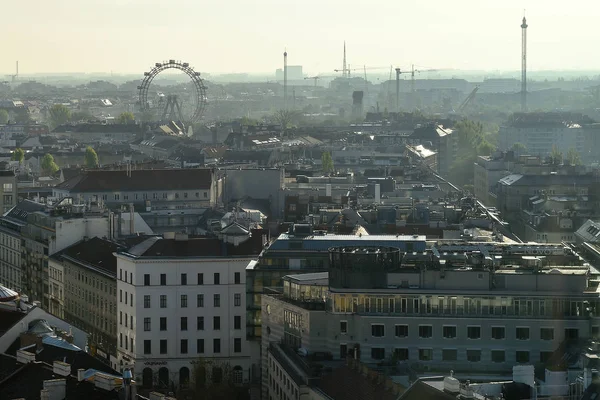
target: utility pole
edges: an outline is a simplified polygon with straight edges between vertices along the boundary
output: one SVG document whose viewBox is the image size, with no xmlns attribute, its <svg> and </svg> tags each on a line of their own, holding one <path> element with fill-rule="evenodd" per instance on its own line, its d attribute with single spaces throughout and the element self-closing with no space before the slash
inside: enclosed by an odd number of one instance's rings
<svg viewBox="0 0 600 400">
<path fill-rule="evenodd" d="M 346 44 L 344 40 L 343 57 L 343 77 L 348 79 L 349 71 L 347 71 L 346 54 Z"/>
</svg>

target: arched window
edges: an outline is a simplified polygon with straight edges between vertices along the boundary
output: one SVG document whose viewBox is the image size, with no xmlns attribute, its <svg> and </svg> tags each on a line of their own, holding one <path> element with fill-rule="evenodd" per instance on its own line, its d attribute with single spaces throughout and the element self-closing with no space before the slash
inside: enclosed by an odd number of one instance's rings
<svg viewBox="0 0 600 400">
<path fill-rule="evenodd" d="M 160 387 L 169 387 L 170 382 L 169 375 L 169 370 L 165 367 L 161 367 L 158 372 L 159 383 L 158 381 L 158 383 Z"/>
<path fill-rule="evenodd" d="M 189 382 L 189 377 L 190 373 L 189 368 L 185 367 L 182 367 L 179 372 L 179 385 L 182 386 L 187 386 Z"/>
</svg>

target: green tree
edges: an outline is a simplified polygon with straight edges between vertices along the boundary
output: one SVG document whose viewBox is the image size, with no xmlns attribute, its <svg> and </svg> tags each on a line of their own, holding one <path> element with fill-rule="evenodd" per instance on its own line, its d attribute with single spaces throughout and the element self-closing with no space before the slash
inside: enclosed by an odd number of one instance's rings
<svg viewBox="0 0 600 400">
<path fill-rule="evenodd" d="M 194 400 L 243 400 L 248 399 L 248 390 L 236 384 L 234 377 L 236 372 L 228 363 L 203 359 L 201 358 L 195 362 L 192 372 L 192 383 L 190 387 L 192 393 L 189 393 L 187 398 L 191 398 Z"/>
<path fill-rule="evenodd" d="M 117 123 L 122 124 L 131 124 L 135 122 L 135 117 L 133 113 L 131 112 L 123 112 L 116 118 Z"/>
<path fill-rule="evenodd" d="M 0 124 L 4 124 L 8 123 L 9 119 L 9 115 L 7 111 L 3 109 L 0 109 Z"/>
<path fill-rule="evenodd" d="M 552 151 L 549 157 L 550 163 L 550 164 L 555 165 L 559 165 L 563 163 L 563 153 L 559 151 L 557 147 L 553 145 Z"/>
<path fill-rule="evenodd" d="M 581 159 L 579 154 L 574 148 L 570 148 L 567 153 L 567 157 L 566 157 L 568 164 L 572 166 L 579 165 L 581 164 Z"/>
<path fill-rule="evenodd" d="M 97 154 L 94 149 L 90 146 L 86 147 L 84 162 L 85 160 L 85 166 L 88 168 L 94 168 L 98 166 L 99 162 L 99 160 Z"/>
<path fill-rule="evenodd" d="M 301 114 L 295 110 L 291 110 L 281 109 L 274 112 L 273 117 L 272 117 L 275 122 L 281 126 L 282 130 L 282 134 L 285 135 L 288 129 L 292 128 L 294 124 L 298 124 L 301 118 Z"/>
<path fill-rule="evenodd" d="M 517 143 L 514 143 L 511 149 L 518 155 L 523 154 L 525 153 L 527 149 L 525 145 L 519 142 L 515 142 Z"/>
<path fill-rule="evenodd" d="M 321 157 L 322 164 L 322 168 L 324 173 L 330 173 L 334 171 L 334 164 L 330 152 L 326 151 L 322 153 L 322 159 Z"/>
<path fill-rule="evenodd" d="M 53 128 L 66 123 L 70 121 L 71 113 L 69 109 L 65 106 L 61 104 L 55 104 L 50 108 L 49 112 L 50 122 Z"/>
<path fill-rule="evenodd" d="M 13 112 L 13 116 L 14 122 L 18 123 L 19 124 L 27 124 L 32 122 L 32 119 L 27 108 L 20 108 Z"/>
<path fill-rule="evenodd" d="M 41 169 L 43 174 L 48 176 L 52 175 L 57 172 L 59 168 L 57 164 L 56 164 L 52 155 L 48 153 L 46 154 L 45 154 L 41 161 Z"/>
<path fill-rule="evenodd" d="M 23 162 L 25 153 L 23 149 L 19 148 L 16 148 L 13 153 L 11 159 L 11 160 L 20 162 L 21 163 Z"/>
</svg>

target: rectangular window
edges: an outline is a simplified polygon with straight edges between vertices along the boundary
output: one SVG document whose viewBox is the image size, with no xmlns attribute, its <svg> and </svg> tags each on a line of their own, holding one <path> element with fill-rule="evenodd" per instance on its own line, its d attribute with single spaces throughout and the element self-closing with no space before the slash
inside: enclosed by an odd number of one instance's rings
<svg viewBox="0 0 600 400">
<path fill-rule="evenodd" d="M 119 345 L 122 349 L 123 345 L 123 335 L 124 334 L 120 333 L 120 338 L 119 343 L 120 341 Z"/>
<path fill-rule="evenodd" d="M 374 337 L 381 337 L 385 336 L 385 326 L 382 324 L 373 324 L 371 325 L 372 335 Z"/>
<path fill-rule="evenodd" d="M 234 338 L 234 353 L 241 353 L 242 349 L 242 345 L 241 338 Z"/>
<path fill-rule="evenodd" d="M 199 354 L 203 354 L 204 352 L 204 339 L 197 339 L 197 353 Z"/>
<path fill-rule="evenodd" d="M 203 273 L 198 273 L 197 276 L 197 283 L 198 285 L 202 285 L 204 284 Z"/>
<path fill-rule="evenodd" d="M 161 339 L 160 342 L 160 354 L 166 354 L 167 352 L 167 340 L 165 339 Z"/>
<path fill-rule="evenodd" d="M 457 334 L 457 330 L 456 326 L 443 326 L 443 337 L 447 339 L 451 339 L 456 338 Z"/>
<path fill-rule="evenodd" d="M 144 295 L 144 308 L 150 308 L 151 306 L 150 295 Z"/>
<path fill-rule="evenodd" d="M 128 327 L 128 315 L 129 314 L 125 313 L 125 327 Z"/>
<path fill-rule="evenodd" d="M 529 351 L 516 351 L 516 359 L 517 363 L 529 363 L 530 359 L 530 355 Z"/>
<path fill-rule="evenodd" d="M 468 326 L 467 329 L 467 337 L 470 339 L 480 339 L 481 337 L 481 327 L 477 326 Z"/>
<path fill-rule="evenodd" d="M 125 349 L 128 350 L 128 336 L 125 336 L 125 340 L 124 341 L 125 345 Z"/>
<path fill-rule="evenodd" d="M 492 327 L 492 335 L 491 333 L 492 339 L 500 340 L 505 339 L 505 328 L 503 327 Z"/>
<path fill-rule="evenodd" d="M 241 294 L 237 293 L 235 294 L 234 295 L 234 306 L 238 307 L 241 306 Z"/>
<path fill-rule="evenodd" d="M 150 286 L 150 274 L 144 274 L 144 286 Z"/>
<path fill-rule="evenodd" d="M 340 321 L 340 333 L 342 334 L 346 334 L 347 332 L 347 321 Z"/>
<path fill-rule="evenodd" d="M 165 295 L 160 295 L 160 308 L 167 308 L 167 296 Z"/>
<path fill-rule="evenodd" d="M 214 283 L 215 285 L 219 285 L 220 283 L 220 273 L 214 273 Z"/>
<path fill-rule="evenodd" d="M 180 301 L 181 307 L 182 308 L 187 308 L 187 295 L 183 294 L 180 297 L 181 303 Z"/>
<path fill-rule="evenodd" d="M 166 331 L 167 329 L 167 317 L 160 317 L 160 331 Z"/>
<path fill-rule="evenodd" d="M 121 310 L 119 313 L 119 324 L 122 325 L 123 325 L 123 313 Z"/>
<path fill-rule="evenodd" d="M 240 330 L 241 328 L 241 316 L 234 316 L 234 329 L 236 330 Z"/>
<path fill-rule="evenodd" d="M 234 277 L 234 283 L 236 284 L 240 284 L 241 282 L 241 274 L 239 272 L 235 272 Z"/>
<path fill-rule="evenodd" d="M 519 340 L 529 340 L 530 337 L 529 332 L 529 328 L 527 327 L 517 327 L 516 330 L 516 339 Z"/>
<path fill-rule="evenodd" d="M 198 316 L 197 319 L 197 330 L 204 330 L 204 317 L 202 316 Z"/>
<path fill-rule="evenodd" d="M 433 330 L 431 325 L 420 325 L 419 328 L 419 337 L 422 338 L 431 338 Z"/>
<path fill-rule="evenodd" d="M 133 293 L 131 293 L 130 296 L 130 304 L 131 306 L 135 305 L 133 303 Z"/>
<path fill-rule="evenodd" d="M 216 354 L 220 354 L 221 350 L 221 346 L 220 339 L 213 339 L 213 353 Z"/>
<path fill-rule="evenodd" d="M 181 276 L 181 285 L 187 285 L 187 275 L 186 273 L 182 273 Z"/>
<path fill-rule="evenodd" d="M 188 340 L 186 339 L 181 339 L 180 344 L 180 353 L 183 354 L 187 354 L 188 352 Z"/>
<path fill-rule="evenodd" d="M 433 352 L 432 349 L 419 349 L 419 360 L 424 361 L 431 361 Z"/>
<path fill-rule="evenodd" d="M 120 301 L 122 304 L 123 300 L 123 292 L 120 288 Z"/>
<path fill-rule="evenodd" d="M 149 317 L 145 317 L 144 320 L 144 331 L 151 331 L 151 318 Z"/>
<path fill-rule="evenodd" d="M 182 331 L 186 331 L 188 330 L 187 317 L 181 317 L 180 322 L 180 330 Z"/>
<path fill-rule="evenodd" d="M 470 362 L 480 362 L 481 360 L 481 350 L 467 350 L 467 360 Z"/>
<path fill-rule="evenodd" d="M 144 340 L 144 354 L 149 355 L 147 354 L 151 354 L 151 340 Z"/>
<path fill-rule="evenodd" d="M 443 349 L 442 352 L 442 360 L 445 361 L 456 361 L 457 359 L 457 350 L 455 349 Z"/>
<path fill-rule="evenodd" d="M 498 363 L 502 363 L 505 362 L 505 351 L 503 350 L 492 350 L 491 353 L 491 358 L 492 362 Z"/>
<path fill-rule="evenodd" d="M 160 285 L 165 286 L 166 284 L 166 274 L 160 274 Z"/>
<path fill-rule="evenodd" d="M 540 331 L 540 339 L 543 340 L 554 340 L 554 329 L 552 328 L 541 328 Z"/>
<path fill-rule="evenodd" d="M 405 361 L 409 359 L 409 352 L 408 348 L 397 348 L 395 349 L 394 350 L 394 354 L 397 360 L 400 361 Z"/>
<path fill-rule="evenodd" d="M 197 307 L 204 307 L 204 295 L 202 294 L 197 294 Z"/>
<path fill-rule="evenodd" d="M 214 294 L 213 301 L 214 299 L 214 307 L 220 307 L 220 294 Z"/>
<path fill-rule="evenodd" d="M 408 336 L 409 330 L 408 325 L 395 325 L 395 336 L 401 338 L 409 337 Z"/>
<path fill-rule="evenodd" d="M 566 328 L 565 331 L 565 339 L 571 339 L 569 340 L 578 339 L 578 329 L 576 328 Z"/>
<path fill-rule="evenodd" d="M 220 317 L 218 316 L 214 316 L 213 319 L 213 329 L 216 330 L 220 330 Z"/>
<path fill-rule="evenodd" d="M 383 348 L 371 348 L 371 358 L 377 360 L 383 360 L 385 357 L 385 349 Z"/>
<path fill-rule="evenodd" d="M 119 269 L 119 280 L 123 280 L 122 275 L 123 277 L 123 270 L 121 269 Z"/>
</svg>

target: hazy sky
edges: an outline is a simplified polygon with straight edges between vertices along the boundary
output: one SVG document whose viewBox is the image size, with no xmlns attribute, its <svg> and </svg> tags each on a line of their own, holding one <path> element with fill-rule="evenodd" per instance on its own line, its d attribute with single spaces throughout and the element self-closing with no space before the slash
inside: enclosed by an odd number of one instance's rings
<svg viewBox="0 0 600 400">
<path fill-rule="evenodd" d="M 520 70 L 520 22 L 525 8 L 529 25 L 528 34 L 529 64 L 530 70 L 567 69 L 600 70 L 600 54 L 597 50 L 600 37 L 600 2 L 592 0 L 453 0 L 302 0 L 31 0 L 27 1 L 5 0 L 0 3 L 2 48 L 0 71 L 4 74 L 13 72 L 15 60 L 19 60 L 21 73 L 58 72 L 105 72 L 142 73 L 158 61 L 173 58 L 189 62 L 197 70 L 208 72 L 273 72 L 282 65 L 282 52 L 287 47 L 289 65 L 302 65 L 307 73 L 328 72 L 341 67 L 343 40 L 347 42 L 347 58 L 350 65 L 376 67 L 394 65 L 405 67 L 412 63 L 430 68 L 451 68 L 475 70 Z"/>
</svg>

